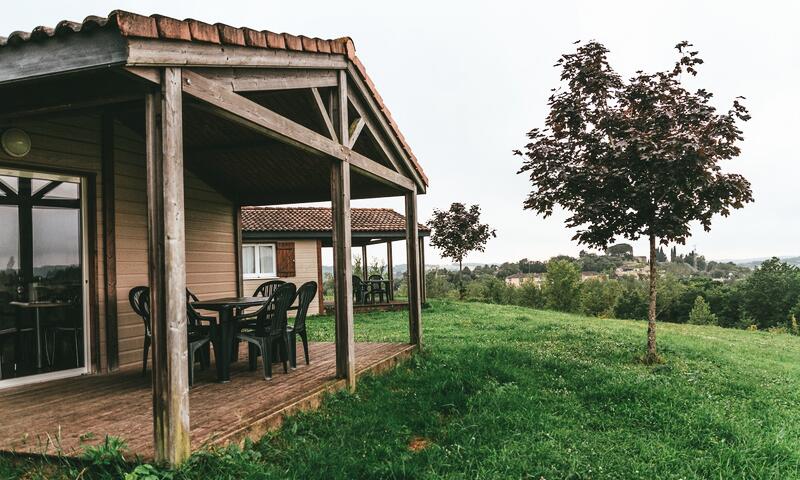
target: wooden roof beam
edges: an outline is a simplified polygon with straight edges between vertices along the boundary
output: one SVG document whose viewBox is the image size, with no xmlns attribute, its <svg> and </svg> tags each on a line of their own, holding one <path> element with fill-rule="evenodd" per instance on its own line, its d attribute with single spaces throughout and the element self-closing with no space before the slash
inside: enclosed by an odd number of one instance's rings
<svg viewBox="0 0 800 480">
<path fill-rule="evenodd" d="M 361 173 L 385 183 L 404 190 L 413 190 L 415 186 L 414 182 L 406 177 L 338 143 L 232 91 L 231 87 L 214 81 L 187 69 L 183 69 L 182 86 L 184 93 L 201 101 L 197 107 L 275 139 L 316 155 L 348 162 Z"/>
<path fill-rule="evenodd" d="M 210 79 L 229 84 L 235 92 L 247 92 L 285 90 L 335 87 L 337 83 L 337 71 L 332 69 L 292 69 L 270 68 L 204 68 L 195 70 L 196 72 Z"/>
<path fill-rule="evenodd" d="M 368 120 L 363 114 L 367 110 L 372 113 L 381 129 L 379 131 L 376 125 L 367 125 L 373 133 L 381 131 L 388 132 L 387 136 L 391 145 L 404 161 L 408 171 L 412 175 L 416 182 L 418 187 L 417 193 L 425 193 L 425 184 L 414 168 L 410 159 L 407 159 L 404 151 L 380 109 L 375 101 L 372 97 L 366 84 L 353 64 L 349 63 L 347 67 L 348 73 L 351 80 L 348 97 L 355 108 L 362 108 L 361 116 Z M 354 94 L 356 89 L 362 94 L 366 101 L 365 105 L 360 103 Z M 393 153 L 390 158 L 395 158 L 393 165 L 397 162 L 397 158 Z M 380 136 L 375 134 L 373 136 L 380 141 Z M 388 148 L 383 151 L 389 151 Z M 356 102 L 352 101 L 356 98 Z"/>
<path fill-rule="evenodd" d="M 315 102 L 319 116 L 327 130 L 330 138 L 338 143 L 338 138 L 331 118 L 319 91 L 318 88 L 312 88 L 311 92 Z"/>
<path fill-rule="evenodd" d="M 347 69 L 348 59 L 343 54 L 327 54 L 287 50 L 257 48 L 242 46 L 192 42 L 170 42 L 154 39 L 127 38 L 128 49 L 127 66 L 172 66 L 195 67 L 260 67 L 322 69 Z"/>
</svg>

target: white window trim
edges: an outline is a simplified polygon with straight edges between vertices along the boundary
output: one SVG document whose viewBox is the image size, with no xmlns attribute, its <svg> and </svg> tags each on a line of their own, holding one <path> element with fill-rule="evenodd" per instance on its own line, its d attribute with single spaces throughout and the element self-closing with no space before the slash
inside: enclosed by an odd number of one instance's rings
<svg viewBox="0 0 800 480">
<path fill-rule="evenodd" d="M 254 255 L 255 265 L 255 273 L 243 273 L 243 279 L 271 279 L 278 278 L 277 271 L 277 245 L 274 243 L 243 243 L 242 250 L 246 247 L 255 247 Z M 261 266 L 259 249 L 263 247 L 270 248 L 273 250 L 272 261 L 272 274 L 268 273 L 261 273 L 260 270 Z M 244 259 L 243 251 L 242 253 L 242 259 Z M 241 269 L 244 271 L 244 264 Z"/>
</svg>

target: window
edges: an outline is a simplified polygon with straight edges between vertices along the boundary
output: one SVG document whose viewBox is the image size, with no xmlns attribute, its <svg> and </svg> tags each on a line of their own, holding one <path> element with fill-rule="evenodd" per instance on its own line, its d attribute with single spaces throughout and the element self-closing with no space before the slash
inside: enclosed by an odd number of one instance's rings
<svg viewBox="0 0 800 480">
<path fill-rule="evenodd" d="M 245 244 L 242 249 L 243 274 L 245 278 L 272 278 L 276 277 L 276 253 L 274 244 Z"/>
</svg>

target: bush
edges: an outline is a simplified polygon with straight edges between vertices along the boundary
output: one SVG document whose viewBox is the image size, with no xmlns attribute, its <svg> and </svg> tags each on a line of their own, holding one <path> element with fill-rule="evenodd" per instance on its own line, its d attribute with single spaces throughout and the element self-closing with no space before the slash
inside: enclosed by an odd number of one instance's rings
<svg viewBox="0 0 800 480">
<path fill-rule="evenodd" d="M 698 295 L 695 300 L 694 305 L 689 315 L 689 323 L 697 325 L 715 325 L 718 323 L 716 315 L 712 312 L 710 307 L 703 297 Z"/>
<path fill-rule="evenodd" d="M 542 289 L 533 282 L 524 282 L 516 292 L 516 299 L 518 305 L 539 309 L 545 308 L 546 304 L 546 299 Z"/>
<path fill-rule="evenodd" d="M 543 290 L 547 301 L 548 308 L 561 311 L 570 312 L 577 312 L 580 308 L 580 303 L 581 275 L 580 270 L 574 262 L 564 259 L 558 259 L 556 260 L 551 260 L 547 265 L 548 270 L 546 276 Z"/>
<path fill-rule="evenodd" d="M 786 326 L 789 320 L 791 309 L 797 305 L 800 298 L 800 269 L 782 262 L 774 257 L 766 261 L 751 275 L 745 281 L 742 288 L 742 300 L 744 313 L 756 323 L 760 329 L 766 329 L 777 326 Z"/>
<path fill-rule="evenodd" d="M 614 310 L 614 316 L 621 319 L 635 319 L 642 320 L 647 319 L 648 312 L 649 298 L 648 293 L 641 282 L 627 282 L 617 300 Z"/>
<path fill-rule="evenodd" d="M 607 280 L 590 279 L 582 283 L 581 292 L 581 309 L 584 314 L 599 317 L 612 317 L 614 314 L 614 309 L 621 292 L 621 288 L 618 282 L 611 280 Z"/>
</svg>

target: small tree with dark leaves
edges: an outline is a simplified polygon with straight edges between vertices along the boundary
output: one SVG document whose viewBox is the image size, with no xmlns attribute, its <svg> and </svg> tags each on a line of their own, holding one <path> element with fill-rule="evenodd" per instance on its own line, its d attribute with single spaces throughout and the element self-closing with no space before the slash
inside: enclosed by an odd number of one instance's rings
<svg viewBox="0 0 800 480">
<path fill-rule="evenodd" d="M 705 90 L 689 91 L 681 83 L 681 74 L 697 75 L 696 67 L 703 63 L 687 41 L 677 44 L 679 59 L 671 70 L 649 74 L 639 71 L 626 82 L 608 65 L 606 48 L 600 43 L 592 42 L 577 48 L 575 53 L 563 55 L 555 66 L 561 68 L 562 86 L 551 95 L 544 129 L 534 129 L 528 133 L 529 143 L 515 154 L 525 157 L 519 173 L 529 174 L 533 189 L 524 204 L 525 208 L 549 217 L 557 204 L 570 212 L 565 225 L 577 229 L 574 240 L 593 247 L 604 248 L 619 235 L 633 241 L 643 236 L 650 240 L 650 281 L 646 362 L 658 361 L 656 346 L 656 244 L 684 243 L 690 232 L 690 222 L 697 221 L 708 231 L 714 214 L 726 215 L 753 200 L 750 185 L 741 175 L 722 173 L 719 162 L 739 156 L 742 133 L 736 122 L 751 118 L 737 97 L 728 112 L 720 113 L 710 103 L 713 94 Z"/>
<path fill-rule="evenodd" d="M 479 205 L 473 205 L 467 209 L 463 203 L 452 203 L 449 209 L 444 211 L 434 210 L 433 217 L 426 223 L 432 230 L 430 244 L 441 251 L 443 256 L 457 262 L 459 266 L 459 297 L 463 298 L 464 291 L 462 280 L 462 262 L 467 253 L 474 251 L 484 251 L 488 238 L 496 236 L 495 230 L 491 229 L 488 225 L 480 223 L 480 209 Z"/>
</svg>

